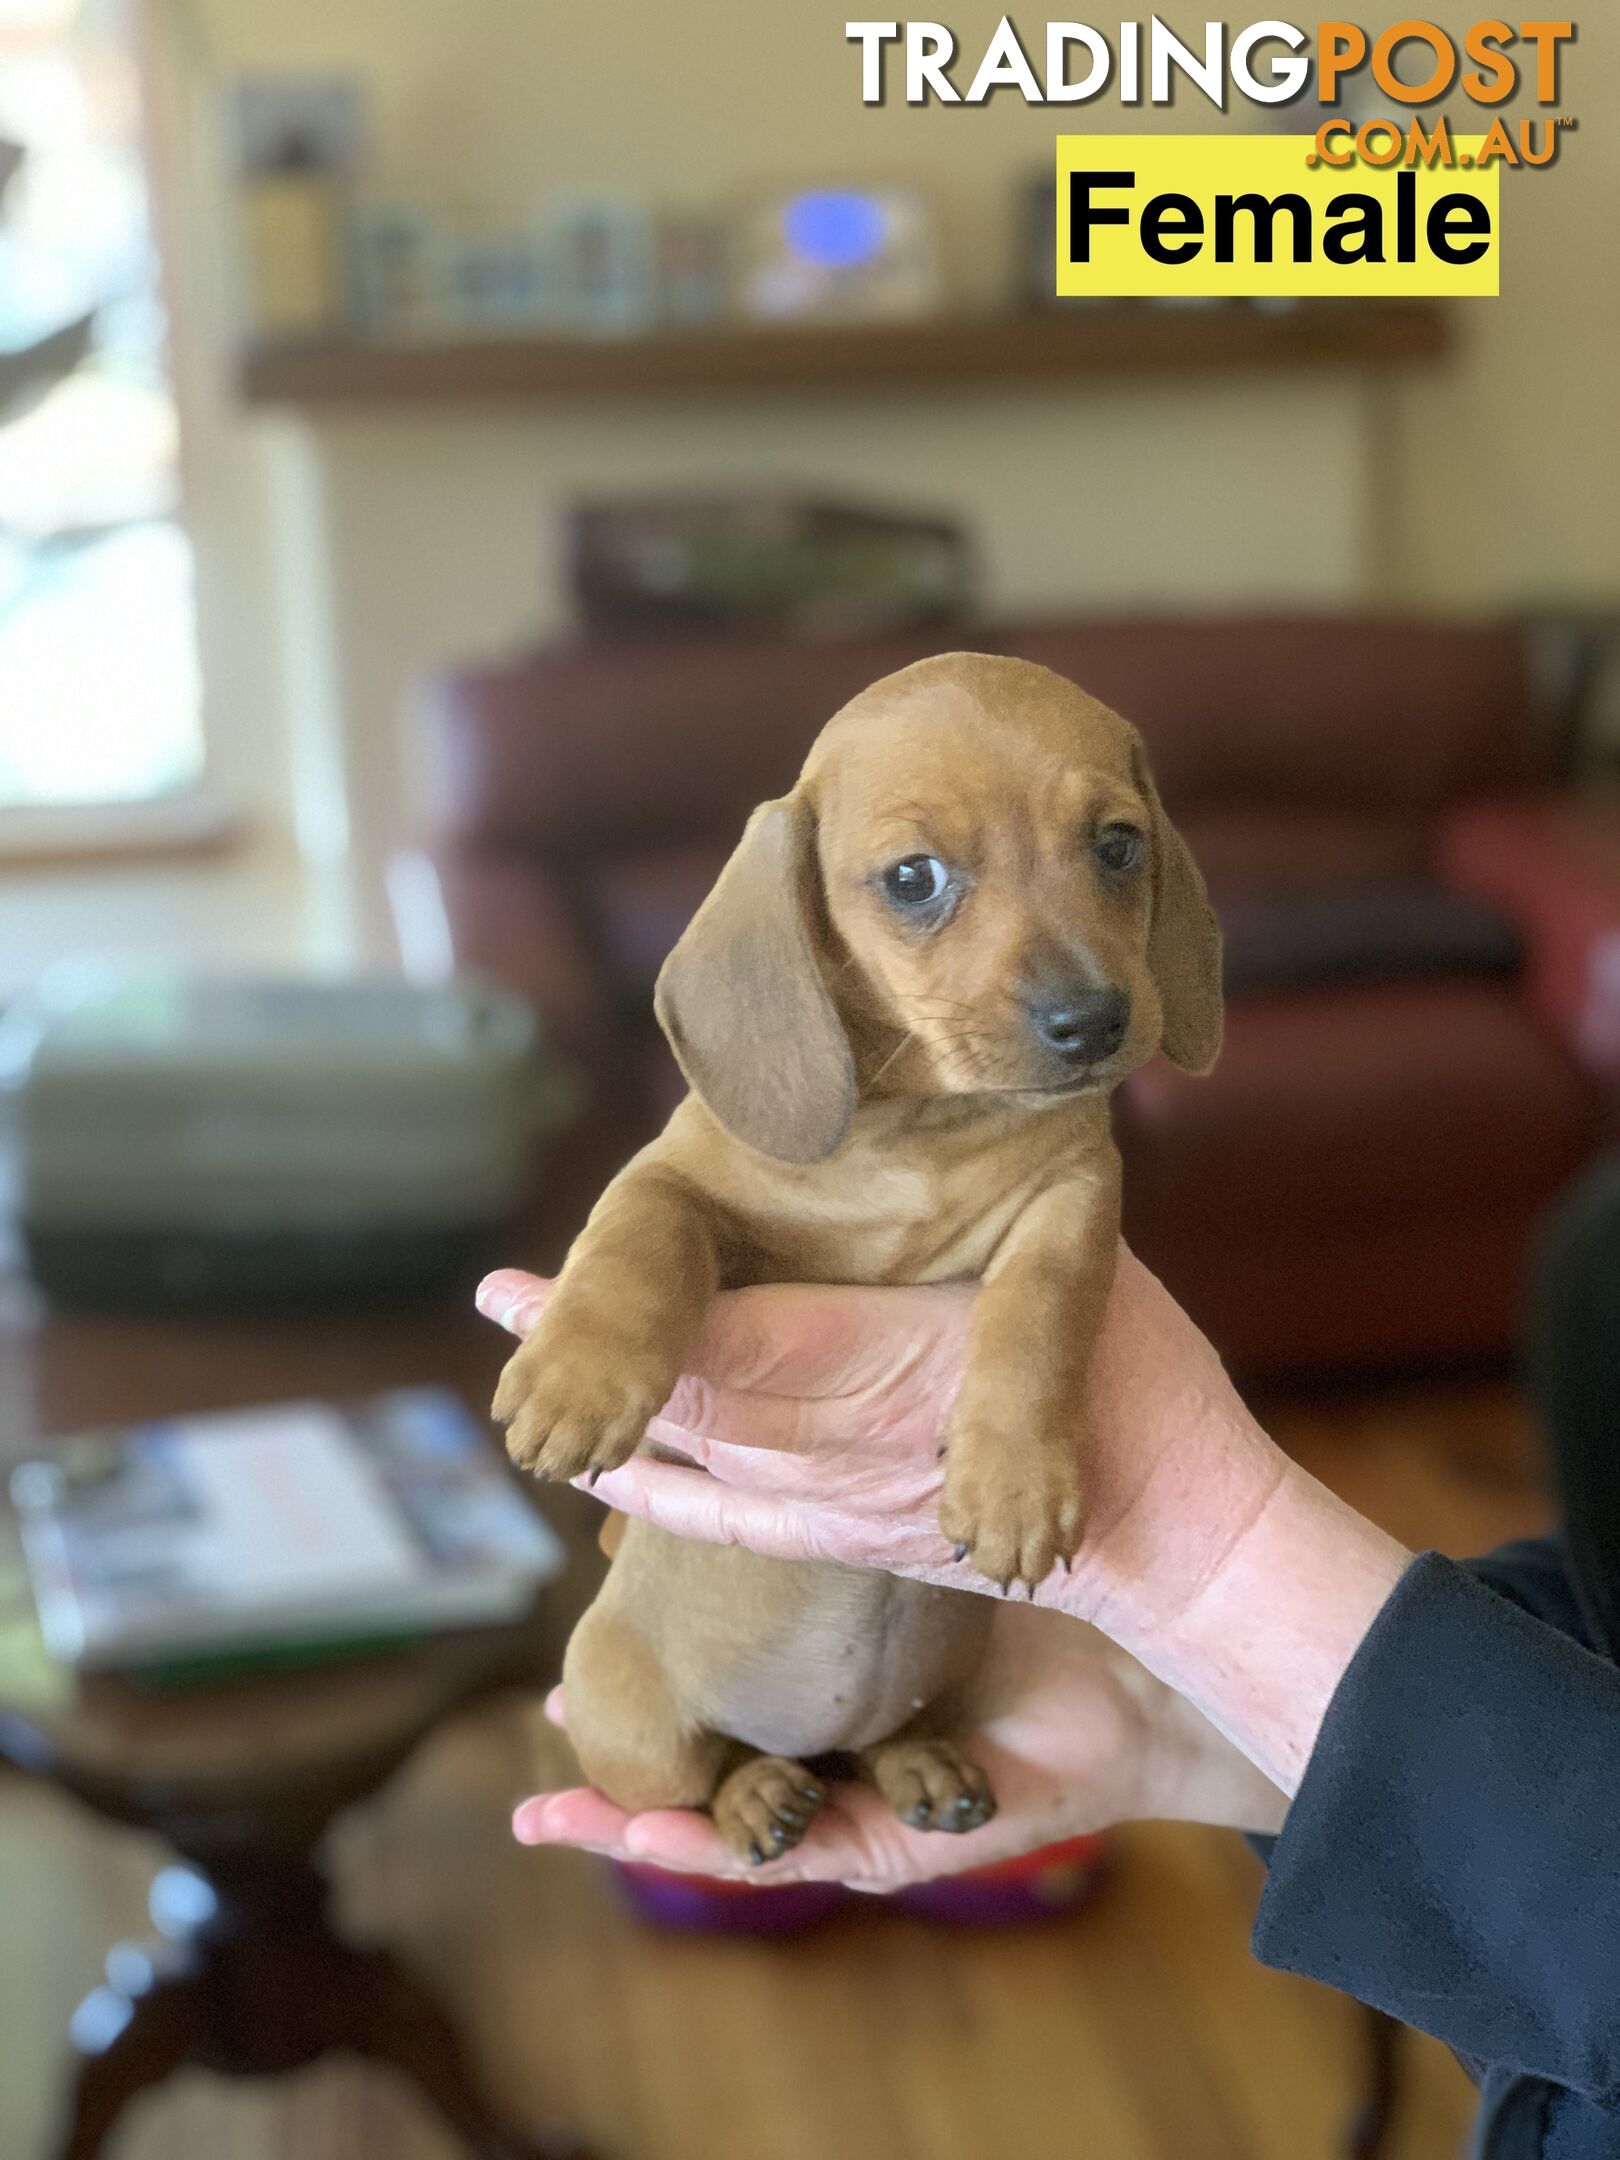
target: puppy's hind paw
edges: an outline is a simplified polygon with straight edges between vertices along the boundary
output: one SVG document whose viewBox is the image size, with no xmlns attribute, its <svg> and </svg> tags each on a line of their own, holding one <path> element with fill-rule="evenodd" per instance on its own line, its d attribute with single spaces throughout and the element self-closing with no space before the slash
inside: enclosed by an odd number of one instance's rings
<svg viewBox="0 0 1620 2160">
<path fill-rule="evenodd" d="M 797 1846 L 826 1798 L 822 1783 L 800 1763 L 778 1756 L 757 1756 L 745 1762 L 723 1780 L 710 1805 L 716 1829 L 732 1851 L 751 1865 L 761 1865 Z"/>
<path fill-rule="evenodd" d="M 997 1804 L 985 1773 L 952 1743 L 943 1739 L 898 1738 L 870 1749 L 862 1759 L 868 1774 L 897 1817 L 913 1828 L 959 1834 L 981 1827 L 995 1816 Z"/>
</svg>

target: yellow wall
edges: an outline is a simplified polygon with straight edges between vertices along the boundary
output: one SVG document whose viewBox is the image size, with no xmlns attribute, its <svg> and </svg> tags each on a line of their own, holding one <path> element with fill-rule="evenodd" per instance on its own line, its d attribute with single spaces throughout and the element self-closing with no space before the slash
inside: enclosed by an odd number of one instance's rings
<svg viewBox="0 0 1620 2160">
<path fill-rule="evenodd" d="M 355 68 L 373 96 L 376 183 L 474 216 L 510 214 L 552 184 L 629 185 L 675 201 L 725 202 L 768 180 L 891 174 L 922 183 L 939 207 L 957 291 L 987 305 L 997 297 L 1012 256 L 1014 178 L 1043 167 L 1064 114 L 1000 95 L 976 110 L 861 106 L 857 52 L 842 36 L 847 0 L 596 0 L 586 7 L 534 0 L 185 0 L 192 46 L 209 70 L 301 65 Z M 1620 240 L 1611 224 L 1620 191 L 1620 7 L 1593 0 L 1566 65 L 1564 108 L 1584 120 L 1556 170 L 1505 177 L 1505 268 L 1502 300 L 1458 305 L 1459 366 L 1395 397 L 1391 565 L 1404 592 L 1488 605 L 1534 590 L 1611 596 L 1620 580 L 1620 439 L 1612 388 L 1620 336 Z M 1169 113 L 1140 108 L 1130 127 L 1253 125 L 1241 110 L 1223 120 L 1199 98 Z M 963 0 L 945 14 L 966 52 L 978 52 L 1001 10 L 983 0 Z M 1174 6 L 1162 11 L 1186 35 L 1216 8 Z M 1260 439 L 1272 386 L 1256 384 L 1246 409 Z M 1120 109 L 1111 101 L 1071 109 L 1097 128 Z M 1452 5 L 1427 12 L 1456 29 L 1480 11 Z M 1228 22 L 1249 22 L 1265 9 L 1225 9 Z M 1399 10 L 1346 11 L 1375 24 Z M 1111 30 L 1116 12 L 1084 11 Z M 1028 33 L 1045 17 L 1017 16 Z"/>
<path fill-rule="evenodd" d="M 997 607 L 1397 602 L 1485 608 L 1550 597 L 1612 603 L 1620 593 L 1620 433 L 1613 392 L 1620 312 L 1612 207 L 1620 200 L 1620 12 L 1607 1 L 1567 63 L 1565 107 L 1585 122 L 1556 171 L 1504 177 L 1504 298 L 1454 305 L 1458 353 L 1443 372 L 1389 381 L 1334 376 L 960 394 L 493 412 L 445 408 L 300 425 L 236 419 L 217 406 L 214 448 L 227 464 L 254 443 L 262 514 L 280 536 L 276 629 L 306 806 L 322 773 L 344 778 L 346 824 L 372 863 L 409 821 L 395 744 L 403 687 L 423 665 L 550 628 L 564 608 L 550 513 L 585 488 L 764 479 L 910 501 L 963 514 L 981 537 L 989 600 Z M 959 302 L 995 306 L 1014 274 L 1017 180 L 1046 166 L 1059 128 L 1119 124 L 1118 106 L 1086 106 L 1078 120 L 1001 96 L 979 109 L 863 108 L 844 7 L 821 0 L 341 0 L 175 0 L 169 22 L 176 79 L 191 86 L 188 128 L 206 134 L 207 93 L 238 68 L 354 68 L 372 99 L 375 188 L 479 219 L 519 216 L 549 187 L 624 185 L 678 203 L 725 204 L 768 182 L 891 175 L 923 186 L 937 204 Z M 199 198 L 183 208 L 203 344 L 224 342 L 222 227 Z M 1136 111 L 1128 127 L 1255 125 L 1184 98 L 1175 112 Z M 944 14 L 975 56 L 1000 10 L 965 0 Z M 1188 34 L 1204 9 L 1161 10 Z"/>
<path fill-rule="evenodd" d="M 1397 590 L 1421 602 L 1467 607 L 1575 597 L 1612 610 L 1620 596 L 1620 152 L 1620 10 L 1611 0 L 1572 9 L 1580 37 L 1566 64 L 1562 110 L 1580 120 L 1555 167 L 1503 177 L 1504 267 L 1500 299 L 1459 303 L 1457 363 L 1432 379 L 1414 378 L 1395 402 L 1388 450 L 1397 547 L 1390 566 Z"/>
</svg>

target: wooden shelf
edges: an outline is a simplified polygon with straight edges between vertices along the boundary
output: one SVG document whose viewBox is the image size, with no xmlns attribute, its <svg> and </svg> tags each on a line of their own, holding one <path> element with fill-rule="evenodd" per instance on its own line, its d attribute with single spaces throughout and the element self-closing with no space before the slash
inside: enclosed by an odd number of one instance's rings
<svg viewBox="0 0 1620 2160">
<path fill-rule="evenodd" d="M 1069 314 L 941 319 L 926 323 L 667 332 L 626 339 L 485 338 L 399 344 L 353 342 L 256 350 L 246 355 L 239 374 L 243 394 L 251 403 L 314 406 L 402 401 L 557 401 L 673 395 L 722 396 L 795 390 L 927 389 L 1259 369 L 1380 368 L 1433 359 L 1446 348 L 1442 309 L 1416 302 L 1316 302 L 1279 314 L 1241 306 L 1182 310 L 1121 303 Z"/>
</svg>

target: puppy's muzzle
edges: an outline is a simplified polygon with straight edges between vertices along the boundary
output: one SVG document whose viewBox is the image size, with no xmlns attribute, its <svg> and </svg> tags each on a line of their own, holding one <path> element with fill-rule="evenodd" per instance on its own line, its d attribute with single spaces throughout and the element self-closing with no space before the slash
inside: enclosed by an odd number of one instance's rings
<svg viewBox="0 0 1620 2160">
<path fill-rule="evenodd" d="M 1116 1054 L 1125 1040 L 1130 1018 L 1129 994 L 1117 987 L 1089 988 L 1071 985 L 1033 1001 L 1028 1008 L 1030 1029 L 1041 1048 L 1070 1067 L 1093 1066 Z"/>
</svg>

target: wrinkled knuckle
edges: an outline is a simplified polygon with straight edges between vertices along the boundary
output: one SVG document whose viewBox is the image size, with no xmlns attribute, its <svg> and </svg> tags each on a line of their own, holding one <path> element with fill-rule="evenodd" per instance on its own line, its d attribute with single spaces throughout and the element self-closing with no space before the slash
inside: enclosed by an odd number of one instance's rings
<svg viewBox="0 0 1620 2160">
<path fill-rule="evenodd" d="M 697 1434 L 708 1430 L 713 1422 L 714 1395 L 707 1383 L 692 1374 L 685 1374 L 676 1383 L 665 1404 L 659 1407 L 665 1420 L 685 1431 Z"/>
</svg>

